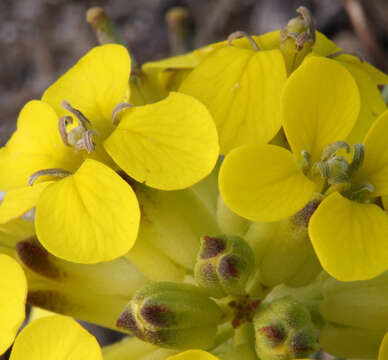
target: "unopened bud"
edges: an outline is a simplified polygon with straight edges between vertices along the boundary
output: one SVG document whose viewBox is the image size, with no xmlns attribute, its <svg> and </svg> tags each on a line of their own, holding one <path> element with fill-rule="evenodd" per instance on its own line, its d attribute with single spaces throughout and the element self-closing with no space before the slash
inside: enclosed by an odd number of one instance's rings
<svg viewBox="0 0 388 360">
<path fill-rule="evenodd" d="M 248 244 L 242 239 L 236 236 L 227 236 L 223 235 L 215 237 L 205 236 L 201 239 L 201 244 L 195 267 L 195 278 L 197 282 L 210 296 L 218 298 L 224 297 L 228 295 L 245 295 L 245 287 L 249 277 L 253 271 L 255 260 L 253 252 Z"/>
<path fill-rule="evenodd" d="M 258 310 L 256 313 L 254 320 L 256 344 L 256 351 L 259 358 L 263 360 L 282 360 L 307 357 L 318 349 L 317 340 L 317 332 L 313 325 L 309 311 L 300 303 L 290 297 L 284 297 L 274 301 Z"/>
<path fill-rule="evenodd" d="M 199 348 L 206 349 L 212 346 L 221 317 L 221 310 L 214 301 L 210 299 L 198 288 L 193 285 L 163 282 L 149 284 L 137 291 L 117 321 L 117 326 L 129 331 L 140 339 L 162 347 L 171 347 L 179 349 Z"/>
<path fill-rule="evenodd" d="M 288 74 L 295 70 L 302 62 L 304 58 L 311 50 L 315 42 L 315 26 L 310 11 L 304 7 L 298 7 L 297 12 L 302 15 L 292 19 L 288 22 L 287 26 L 282 29 L 280 33 L 280 49 L 284 56 Z"/>
</svg>

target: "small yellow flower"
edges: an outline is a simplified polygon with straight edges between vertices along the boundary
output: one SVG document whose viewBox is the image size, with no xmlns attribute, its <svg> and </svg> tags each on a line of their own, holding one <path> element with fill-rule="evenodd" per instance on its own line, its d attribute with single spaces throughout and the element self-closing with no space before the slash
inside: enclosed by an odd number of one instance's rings
<svg viewBox="0 0 388 360">
<path fill-rule="evenodd" d="M 282 112 L 284 129 L 292 151 L 272 145 L 243 146 L 233 151 L 225 160 L 221 168 L 219 180 L 220 190 L 226 203 L 240 215 L 256 221 L 275 221 L 291 216 L 303 208 L 316 192 L 321 192 L 326 196 L 312 216 L 309 225 L 309 233 L 313 246 L 324 269 L 337 279 L 347 281 L 369 279 L 388 269 L 388 248 L 385 243 L 388 233 L 388 218 L 380 207 L 374 204 L 376 198 L 388 194 L 387 153 L 386 134 L 388 130 L 388 111 L 382 114 L 369 131 L 364 141 L 365 157 L 362 144 L 356 146 L 351 164 L 346 157 L 336 155 L 340 147 L 350 147 L 344 142 L 353 127 L 359 114 L 360 101 L 357 85 L 348 72 L 339 63 L 320 57 L 310 57 L 290 77 L 282 95 Z"/>
<path fill-rule="evenodd" d="M 4 148 L 0 149 L 0 167 L 1 171 L 0 188 L 8 191 L 0 208 L 0 224 L 19 217 L 36 206 L 35 224 L 38 238 L 44 247 L 53 254 L 66 260 L 83 263 L 92 263 L 111 260 L 127 253 L 134 244 L 138 231 L 140 214 L 138 202 L 132 189 L 115 171 L 120 167 L 132 178 L 155 188 L 166 190 L 176 190 L 190 186 L 210 173 L 218 158 L 218 137 L 212 118 L 204 106 L 189 96 L 173 92 L 164 100 L 152 105 L 124 109 L 117 115 L 117 105 L 128 99 L 129 87 L 130 58 L 125 48 L 119 45 L 110 44 L 94 48 L 47 90 L 40 101 L 30 101 L 23 109 L 18 120 L 18 129 Z M 35 184 L 28 188 L 27 182 Z"/>
</svg>

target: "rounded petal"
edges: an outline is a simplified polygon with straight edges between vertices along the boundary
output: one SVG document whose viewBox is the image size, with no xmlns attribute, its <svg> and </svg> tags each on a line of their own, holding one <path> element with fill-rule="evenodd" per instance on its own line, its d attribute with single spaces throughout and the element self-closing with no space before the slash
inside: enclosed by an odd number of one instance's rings
<svg viewBox="0 0 388 360">
<path fill-rule="evenodd" d="M 378 360 L 387 360 L 388 358 L 388 332 L 384 337 L 381 343 L 378 355 Z"/>
<path fill-rule="evenodd" d="M 7 222 L 20 217 L 35 207 L 43 190 L 53 182 L 45 182 L 41 183 L 35 184 L 33 186 L 29 186 L 15 189 L 7 191 L 5 196 L 3 200 L 0 204 L 0 224 L 3 224 Z"/>
<path fill-rule="evenodd" d="M 191 72 L 181 85 L 180 91 L 193 96 L 202 102 L 207 107 L 214 118 L 219 132 L 221 152 L 223 154 L 227 153 L 236 147 L 245 144 L 266 143 L 272 139 L 281 127 L 281 121 L 279 109 L 281 91 L 286 81 L 286 71 L 283 57 L 279 50 L 259 51 L 254 51 L 233 46 L 228 46 L 215 51 L 210 55 L 197 67 Z"/>
<path fill-rule="evenodd" d="M 173 356 L 168 357 L 166 360 L 218 360 L 218 358 L 211 354 L 205 351 L 201 350 L 190 350 L 183 352 Z"/>
<path fill-rule="evenodd" d="M 387 136 L 388 132 L 388 110 L 386 110 L 373 124 L 364 140 L 365 150 L 365 156 L 363 164 L 357 177 L 355 180 L 361 183 L 367 181 L 371 183 L 374 186 L 375 190 L 373 194 L 375 196 L 388 195 L 388 140 Z"/>
<path fill-rule="evenodd" d="M 27 281 L 24 272 L 19 264 L 9 256 L 0 253 L 0 272 L 2 275 L 0 278 L 0 315 L 1 319 L 0 324 L 0 356 L 9 348 L 25 318 L 25 305 L 27 293 Z"/>
<path fill-rule="evenodd" d="M 113 128 L 111 121 L 111 115 L 115 106 L 119 103 L 127 100 L 129 96 L 129 78 L 131 67 L 129 54 L 125 47 L 115 44 L 108 44 L 95 47 L 84 56 L 74 66 L 47 89 L 42 98 L 42 100 L 50 104 L 55 110 L 59 116 L 69 115 L 69 113 L 61 107 L 62 100 L 67 100 L 75 108 L 79 110 L 91 121 L 93 128 L 97 130 L 102 138 L 105 138 Z"/>
<path fill-rule="evenodd" d="M 47 250 L 54 255 L 65 260 L 82 263 L 94 263 L 111 260 L 127 253 L 134 244 L 136 239 L 140 217 L 138 202 L 132 189 L 120 176 L 108 167 L 94 160 L 86 159 L 76 173 L 50 185 L 42 193 L 37 205 L 35 222 L 38 239 Z"/>
<path fill-rule="evenodd" d="M 330 144 L 340 140 L 345 140 L 353 127 L 358 116 L 360 105 L 360 99 L 357 85 L 351 75 L 344 67 L 332 60 L 321 57 L 312 56 L 304 61 L 302 65 L 290 76 L 284 89 L 281 105 L 284 130 L 291 147 L 296 156 L 300 156 L 302 150 L 308 151 L 312 156 L 313 163 L 320 159 L 323 150 Z"/>
<path fill-rule="evenodd" d="M 139 182 L 158 189 L 171 190 L 186 188 L 192 185 L 208 175 L 216 164 L 219 149 L 217 132 L 212 117 L 204 106 L 192 97 L 178 93 L 171 93 L 166 99 L 157 103 L 140 107 L 131 108 L 124 113 L 117 128 L 104 143 L 106 150 L 116 163 L 129 175 Z"/>
<path fill-rule="evenodd" d="M 34 321 L 27 325 L 21 332 L 17 338 L 13 347 L 10 358 L 12 360 L 39 360 L 43 359 L 48 360 L 103 360 L 101 349 L 96 339 L 74 320 L 65 316 L 55 315 L 42 318 Z"/>
<path fill-rule="evenodd" d="M 306 177 L 297 165 L 293 156 L 288 150 L 272 145 L 248 145 L 237 148 L 226 157 L 221 167 L 219 178 L 219 185 L 221 194 L 226 204 L 239 215 L 254 221 L 276 221 L 291 216 L 303 208 L 311 198 L 314 192 L 315 184 Z"/>
<path fill-rule="evenodd" d="M 316 253 L 324 269 L 332 276 L 341 281 L 354 281 L 371 279 L 388 269 L 388 249 L 387 245 L 388 231 L 388 218 L 384 211 L 375 204 L 363 204 L 347 199 L 336 192 L 326 198 L 311 217 L 309 225 L 309 234 Z"/>
<path fill-rule="evenodd" d="M 19 187 L 24 187 L 28 185 L 28 177 L 37 171 L 50 168 L 61 168 L 71 171 L 75 170 L 81 160 L 80 155 L 75 154 L 73 149 L 65 146 L 62 142 L 58 128 L 58 117 L 51 106 L 41 101 L 34 100 L 27 103 L 23 108 L 19 115 L 17 125 L 17 129 L 4 148 L 0 149 L 0 190 L 6 190 Z"/>
</svg>

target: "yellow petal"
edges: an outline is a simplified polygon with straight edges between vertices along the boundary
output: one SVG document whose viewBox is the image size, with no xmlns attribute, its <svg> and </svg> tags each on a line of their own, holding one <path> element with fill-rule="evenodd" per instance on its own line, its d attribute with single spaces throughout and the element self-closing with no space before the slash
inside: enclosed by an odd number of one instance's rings
<svg viewBox="0 0 388 360">
<path fill-rule="evenodd" d="M 286 135 L 294 154 L 299 157 L 303 149 L 311 154 L 313 162 L 319 160 L 325 147 L 339 140 L 345 140 L 353 127 L 359 113 L 360 101 L 357 85 L 349 73 L 344 67 L 332 60 L 314 56 L 306 59 L 303 63 L 289 78 L 283 92 L 282 99 L 282 110 L 283 124 Z"/>
<path fill-rule="evenodd" d="M 37 236 L 44 247 L 55 256 L 70 261 L 82 263 L 94 263 L 111 260 L 127 253 L 134 244 L 137 234 L 140 216 L 137 199 L 131 187 L 118 175 L 108 167 L 94 160 L 87 159 L 74 175 L 69 176 L 48 186 L 42 193 L 37 206 L 35 219 Z"/>
<path fill-rule="evenodd" d="M 384 337 L 381 343 L 378 355 L 378 360 L 388 360 L 388 332 Z"/>
<path fill-rule="evenodd" d="M 237 148 L 226 157 L 221 167 L 219 178 L 219 185 L 221 194 L 226 204 L 237 214 L 254 221 L 274 221 L 289 217 L 303 208 L 312 197 L 315 186 L 303 173 L 297 165 L 293 156 L 288 150 L 272 145 L 251 145 Z"/>
<path fill-rule="evenodd" d="M 386 110 L 376 121 L 370 129 L 364 141 L 365 149 L 365 156 L 363 164 L 357 177 L 354 181 L 360 183 L 367 181 L 373 185 L 375 189 L 373 193 L 374 196 L 388 195 L 388 141 L 387 137 L 388 129 L 388 110 Z"/>
<path fill-rule="evenodd" d="M 35 184 L 34 185 L 7 191 L 5 196 L 3 200 L 0 204 L 0 224 L 3 224 L 9 221 L 20 217 L 35 207 L 43 190 L 52 182 L 48 181 L 50 182 L 46 182 Z"/>
<path fill-rule="evenodd" d="M 14 254 L 14 250 L 16 243 L 32 236 L 35 234 L 35 230 L 34 223 L 30 221 L 19 218 L 6 223 L 0 225 L 0 245 L 2 245 L 9 248 L 10 252 L 6 252 L 13 256 Z"/>
<path fill-rule="evenodd" d="M 363 204 L 346 199 L 336 192 L 325 199 L 311 217 L 309 227 L 309 234 L 316 253 L 324 269 L 335 278 L 341 281 L 354 281 L 371 279 L 388 269 L 388 249 L 387 245 L 388 231 L 388 217 L 381 208 L 373 204 Z"/>
<path fill-rule="evenodd" d="M 210 55 L 196 68 L 191 72 L 181 85 L 180 91 L 193 96 L 205 104 L 214 118 L 219 132 L 221 153 L 225 154 L 237 146 L 245 144 L 265 143 L 271 140 L 280 129 L 281 123 L 279 108 L 281 91 L 286 80 L 286 72 L 283 58 L 279 50 L 263 51 L 254 51 L 233 46 L 228 46 L 215 51 Z"/>
<path fill-rule="evenodd" d="M 15 260 L 8 256 L 0 253 L 0 271 L 1 275 L 0 280 L 0 355 L 6 351 L 13 342 L 19 328 L 23 323 L 25 315 L 25 305 L 27 293 L 27 281 L 24 272 L 19 264 Z"/>
<path fill-rule="evenodd" d="M 147 106 L 131 108 L 124 113 L 117 128 L 105 142 L 105 148 L 114 161 L 129 175 L 138 181 L 152 187 L 165 190 L 181 189 L 194 184 L 209 174 L 215 165 L 218 157 L 218 141 L 217 132 L 212 117 L 203 105 L 191 97 L 180 93 L 171 93 L 168 98 L 160 102 Z"/>
<path fill-rule="evenodd" d="M 81 161 L 80 156 L 74 153 L 74 150 L 64 145 L 61 139 L 58 129 L 58 118 L 54 110 L 47 104 L 41 101 L 34 100 L 27 103 L 23 108 L 18 118 L 17 129 L 4 148 L 0 149 L 0 190 L 6 190 L 19 187 L 24 187 L 28 185 L 28 177 L 37 171 L 50 168 L 62 168 L 69 171 L 74 171 Z"/>
<path fill-rule="evenodd" d="M 359 90 L 361 102 L 360 112 L 357 120 L 352 130 L 347 139 L 349 143 L 362 143 L 369 129 L 373 123 L 382 112 L 384 112 L 387 107 L 379 89 L 376 84 L 362 67 L 358 60 L 358 63 L 341 62 L 352 75 L 356 82 Z"/>
<path fill-rule="evenodd" d="M 341 48 L 337 46 L 334 42 L 327 38 L 325 35 L 318 31 L 315 32 L 316 36 L 316 41 L 312 49 L 313 52 L 322 56 L 326 56 L 330 54 L 332 54 L 341 50 Z"/>
<path fill-rule="evenodd" d="M 101 350 L 96 339 L 74 320 L 65 316 L 56 315 L 46 317 L 36 320 L 29 324 L 21 331 L 14 344 L 10 358 L 12 360 L 71 360 L 102 360 L 102 355 Z"/>
<path fill-rule="evenodd" d="M 183 352 L 173 356 L 168 357 L 166 360 L 218 360 L 218 358 L 211 354 L 205 351 L 201 350 L 190 350 Z"/>
<path fill-rule="evenodd" d="M 378 69 L 372 65 L 365 61 L 360 60 L 357 56 L 352 55 L 348 54 L 342 54 L 334 59 L 338 61 L 347 67 L 350 63 L 351 64 L 357 67 L 367 75 L 375 85 L 381 85 L 388 84 L 388 75 Z"/>
<path fill-rule="evenodd" d="M 89 51 L 83 58 L 66 73 L 47 89 L 42 98 L 42 100 L 50 104 L 55 110 L 59 116 L 68 115 L 70 114 L 61 107 L 62 100 L 68 100 L 72 106 L 80 111 L 91 121 L 93 128 L 99 132 L 101 138 L 105 138 L 113 128 L 111 121 L 111 115 L 114 108 L 118 103 L 128 100 L 129 92 L 130 57 L 125 47 L 115 44 L 106 44 L 108 45 L 98 46 Z"/>
<path fill-rule="evenodd" d="M 145 63 L 142 67 L 142 71 L 147 71 L 148 69 L 157 68 L 161 70 L 176 69 L 191 69 L 197 66 L 200 62 L 199 58 L 194 51 L 186 54 L 182 55 L 171 57 L 157 61 L 149 62 Z"/>
</svg>

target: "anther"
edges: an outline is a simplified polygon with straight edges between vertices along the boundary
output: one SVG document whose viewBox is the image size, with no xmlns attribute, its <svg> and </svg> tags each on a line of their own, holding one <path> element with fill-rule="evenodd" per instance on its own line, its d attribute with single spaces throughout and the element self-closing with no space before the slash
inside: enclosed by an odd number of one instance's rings
<svg viewBox="0 0 388 360">
<path fill-rule="evenodd" d="M 111 120 L 112 118 L 112 124 L 115 126 L 119 125 L 118 124 L 118 120 L 117 118 L 119 113 L 124 110 L 128 108 L 133 107 L 133 105 L 129 103 L 123 102 L 121 103 L 119 103 L 114 109 L 112 113 Z"/>
<path fill-rule="evenodd" d="M 57 168 L 51 168 L 53 169 L 48 169 L 40 170 L 32 174 L 28 179 L 28 183 L 31 187 L 33 185 L 37 178 L 41 177 L 39 176 L 49 175 L 58 177 L 63 178 L 68 176 L 72 173 L 68 171 L 63 169 Z"/>
<path fill-rule="evenodd" d="M 312 40 L 314 44 L 316 39 L 315 32 L 315 25 L 314 20 L 311 13 L 309 9 L 303 6 L 301 6 L 295 11 L 300 14 L 305 22 L 309 29 L 309 38 L 312 39 Z M 305 41 L 308 40 L 307 38 Z"/>
<path fill-rule="evenodd" d="M 58 122 L 58 126 L 59 132 L 63 142 L 66 146 L 71 147 L 71 145 L 68 141 L 68 134 L 66 128 L 68 124 L 72 124 L 73 122 L 73 118 L 70 116 L 66 115 L 61 117 Z"/>
<path fill-rule="evenodd" d="M 68 111 L 74 115 L 79 121 L 80 125 L 86 130 L 87 130 L 87 126 L 85 125 L 91 125 L 91 123 L 82 113 L 82 112 L 72 107 L 70 103 L 68 101 L 64 100 L 62 102 L 62 108 Z"/>
<path fill-rule="evenodd" d="M 301 153 L 302 157 L 303 157 L 299 164 L 300 167 L 304 173 L 305 175 L 308 172 L 311 166 L 311 155 L 308 151 L 304 150 L 302 150 Z"/>
<path fill-rule="evenodd" d="M 229 47 L 230 46 L 234 45 L 232 44 L 233 40 L 245 37 L 246 38 L 248 39 L 254 51 L 259 51 L 260 49 L 258 45 L 255 41 L 251 35 L 243 31 L 236 31 L 229 35 L 227 39 Z"/>
<path fill-rule="evenodd" d="M 354 144 L 353 146 L 354 148 L 352 161 L 349 166 L 349 175 L 350 177 L 354 175 L 358 170 L 361 166 L 364 160 L 365 150 L 364 145 L 362 144 Z"/>
<path fill-rule="evenodd" d="M 78 140 L 75 144 L 75 151 L 85 150 L 89 153 L 93 152 L 95 150 L 96 146 L 93 140 L 93 134 L 98 135 L 98 132 L 95 130 L 87 130 L 82 134 L 82 138 Z"/>
<path fill-rule="evenodd" d="M 321 159 L 322 161 L 326 161 L 330 158 L 335 155 L 338 150 L 342 149 L 346 149 L 346 152 L 349 153 L 350 151 L 350 147 L 346 142 L 342 141 L 337 141 L 332 144 L 331 144 L 324 149 Z"/>
</svg>

